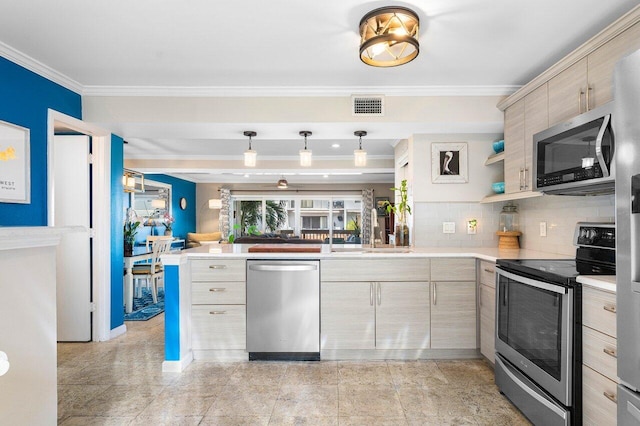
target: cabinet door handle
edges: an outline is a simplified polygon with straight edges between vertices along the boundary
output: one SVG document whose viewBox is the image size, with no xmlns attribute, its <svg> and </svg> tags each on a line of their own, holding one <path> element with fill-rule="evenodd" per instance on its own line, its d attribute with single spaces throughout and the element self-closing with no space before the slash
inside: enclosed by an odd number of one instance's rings
<svg viewBox="0 0 640 426">
<path fill-rule="evenodd" d="M 378 283 L 376 283 L 377 287 L 377 303 L 379 307 L 381 304 L 381 285 L 378 281 Z"/>
<path fill-rule="evenodd" d="M 433 283 L 433 305 L 436 305 L 437 303 L 437 283 Z"/>
<path fill-rule="evenodd" d="M 479 306 L 482 307 L 482 285 L 480 285 L 479 288 Z"/>
<path fill-rule="evenodd" d="M 226 288 L 210 288 L 209 291 L 212 292 L 222 292 L 226 291 Z"/>
<path fill-rule="evenodd" d="M 210 265 L 209 268 L 212 269 L 225 269 L 228 267 L 225 265 Z"/>
<path fill-rule="evenodd" d="M 524 170 L 523 177 L 524 175 L 523 182 L 523 186 L 525 190 L 529 189 L 529 184 L 528 186 L 527 180 L 528 168 L 524 168 Z"/>
<path fill-rule="evenodd" d="M 605 310 L 612 313 L 616 313 L 616 306 L 614 305 L 604 305 L 603 308 Z"/>
<path fill-rule="evenodd" d="M 374 291 L 373 286 L 374 288 L 374 283 L 372 282 L 370 282 L 370 306 L 373 306 L 374 304 Z"/>
<path fill-rule="evenodd" d="M 617 358 L 617 352 L 615 349 L 605 348 L 604 347 L 603 352 L 606 354 L 612 357 Z"/>
<path fill-rule="evenodd" d="M 617 398 L 616 394 L 612 393 L 613 392 L 604 391 L 603 394 L 605 397 L 614 403 L 617 404 Z"/>
<path fill-rule="evenodd" d="M 591 108 L 590 103 L 590 94 L 592 90 L 592 88 L 591 86 L 587 86 L 586 97 L 586 111 L 590 111 Z"/>
<path fill-rule="evenodd" d="M 523 169 L 520 169 L 519 172 L 519 189 L 522 190 L 523 190 Z"/>
<path fill-rule="evenodd" d="M 226 311 L 210 311 L 209 314 L 212 315 L 220 315 L 225 314 L 228 312 Z"/>
<path fill-rule="evenodd" d="M 581 86 L 579 89 L 578 98 L 578 112 L 580 113 L 584 112 L 582 110 L 582 98 L 584 94 L 584 91 Z"/>
<path fill-rule="evenodd" d="M 485 272 L 493 274 L 495 271 L 493 269 L 485 268 L 484 270 Z"/>
</svg>

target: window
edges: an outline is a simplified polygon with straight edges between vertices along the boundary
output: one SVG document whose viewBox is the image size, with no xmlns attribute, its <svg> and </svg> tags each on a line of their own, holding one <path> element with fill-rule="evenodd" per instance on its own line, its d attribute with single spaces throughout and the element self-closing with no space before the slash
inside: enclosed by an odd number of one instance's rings
<svg viewBox="0 0 640 426">
<path fill-rule="evenodd" d="M 320 240 L 326 243 L 361 243 L 360 237 L 362 209 L 361 195 L 354 195 L 334 197 L 330 195 L 320 196 L 291 196 L 282 198 L 270 196 L 232 196 L 232 208 L 231 217 L 234 236 L 252 235 L 268 233 L 279 234 L 286 238 L 294 237 L 313 240 Z"/>
</svg>

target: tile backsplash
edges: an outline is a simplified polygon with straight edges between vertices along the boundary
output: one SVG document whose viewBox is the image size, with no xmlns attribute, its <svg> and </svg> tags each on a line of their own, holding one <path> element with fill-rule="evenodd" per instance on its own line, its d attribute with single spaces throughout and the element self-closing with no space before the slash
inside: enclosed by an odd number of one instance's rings
<svg viewBox="0 0 640 426">
<path fill-rule="evenodd" d="M 521 248 L 561 254 L 571 257 L 575 256 L 575 246 L 573 246 L 573 236 L 576 223 L 582 221 L 605 222 L 613 222 L 615 217 L 614 195 L 582 197 L 544 195 L 540 197 L 513 201 L 518 207 L 521 230 L 523 234 L 520 238 Z M 454 203 L 440 202 L 420 202 L 414 204 L 413 211 L 415 246 L 420 247 L 497 247 L 498 239 L 495 233 L 498 228 L 499 215 L 505 203 L 493 203 L 487 204 L 459 202 Z M 467 221 L 472 219 L 478 220 L 476 235 L 467 235 Z M 443 222 L 456 222 L 455 234 L 443 234 Z M 546 222 L 547 237 L 540 237 L 540 222 Z"/>
</svg>

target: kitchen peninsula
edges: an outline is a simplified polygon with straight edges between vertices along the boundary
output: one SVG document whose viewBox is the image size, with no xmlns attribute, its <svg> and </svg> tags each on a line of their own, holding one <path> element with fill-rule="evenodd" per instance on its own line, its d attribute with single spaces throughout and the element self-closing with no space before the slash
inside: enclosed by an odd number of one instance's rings
<svg viewBox="0 0 640 426">
<path fill-rule="evenodd" d="M 320 283 L 320 354 L 322 359 L 389 359 L 480 358 L 477 306 L 478 278 L 483 274 L 494 274 L 486 265 L 491 265 L 499 258 L 532 259 L 559 258 L 564 256 L 528 250 L 500 250 L 496 248 L 419 248 L 405 249 L 318 245 L 318 253 L 289 253 L 283 244 L 280 252 L 249 252 L 253 245 L 237 244 L 199 247 L 163 256 L 165 271 L 165 359 L 162 371 L 180 372 L 194 359 L 233 360 L 247 360 L 246 339 L 246 259 L 288 260 L 320 260 Z"/>
</svg>

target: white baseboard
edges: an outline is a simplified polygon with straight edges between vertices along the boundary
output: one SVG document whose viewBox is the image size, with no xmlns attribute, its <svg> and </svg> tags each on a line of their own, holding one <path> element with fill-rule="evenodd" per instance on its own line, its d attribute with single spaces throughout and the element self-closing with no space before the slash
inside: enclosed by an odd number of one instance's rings
<svg viewBox="0 0 640 426">
<path fill-rule="evenodd" d="M 110 340 L 115 338 L 126 333 L 127 329 L 125 324 L 123 324 L 111 330 L 110 331 L 109 338 Z"/>
<path fill-rule="evenodd" d="M 189 352 L 185 357 L 178 361 L 163 361 L 162 366 L 162 372 L 170 372 L 179 373 L 183 371 L 193 360 L 193 352 Z"/>
</svg>

